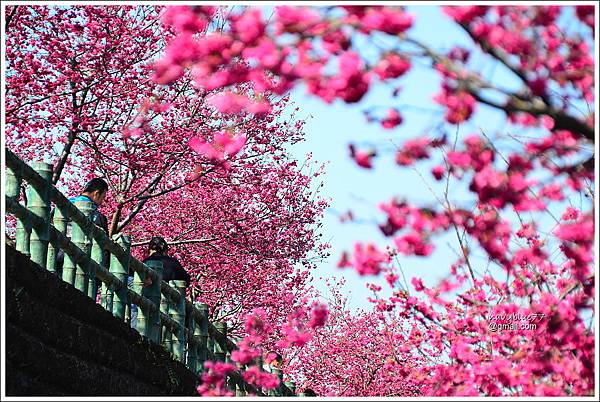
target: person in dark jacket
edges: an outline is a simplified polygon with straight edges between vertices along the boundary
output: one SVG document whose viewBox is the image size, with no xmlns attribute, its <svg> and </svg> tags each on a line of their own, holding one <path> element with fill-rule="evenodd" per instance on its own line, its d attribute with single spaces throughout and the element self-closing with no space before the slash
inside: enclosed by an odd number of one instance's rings
<svg viewBox="0 0 600 402">
<path fill-rule="evenodd" d="M 163 271 L 162 280 L 168 282 L 172 280 L 184 280 L 186 283 L 186 287 L 190 287 L 190 276 L 185 270 L 177 259 L 167 255 L 168 246 L 166 240 L 160 236 L 155 236 L 150 241 L 148 247 L 148 252 L 149 256 L 143 260 L 143 264 L 149 261 L 160 261 L 163 265 Z M 132 328 L 136 328 L 137 322 L 137 306 L 132 303 L 131 308 L 130 324 Z M 145 278 L 143 284 L 144 287 L 149 287 L 152 283 L 151 278 Z M 128 285 L 131 287 L 133 282 L 133 272 L 130 268 Z"/>
<path fill-rule="evenodd" d="M 145 263 L 149 261 L 161 261 L 163 264 L 163 280 L 167 282 L 174 280 L 184 280 L 186 283 L 186 287 L 190 287 L 190 275 L 185 270 L 177 259 L 167 255 L 168 246 L 166 241 L 163 237 L 156 236 L 151 239 L 148 248 L 149 256 L 142 261 Z"/>
</svg>

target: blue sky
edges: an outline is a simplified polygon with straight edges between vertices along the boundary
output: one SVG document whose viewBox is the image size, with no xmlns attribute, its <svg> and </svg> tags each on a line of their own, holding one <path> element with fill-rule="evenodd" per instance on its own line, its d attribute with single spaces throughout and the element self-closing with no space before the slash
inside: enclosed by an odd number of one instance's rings
<svg viewBox="0 0 600 402">
<path fill-rule="evenodd" d="M 377 226 L 385 219 L 376 206 L 398 196 L 423 206 L 436 204 L 429 188 L 440 190 L 440 184 L 435 182 L 429 172 L 433 165 L 429 162 L 414 165 L 419 172 L 409 168 L 399 168 L 393 161 L 393 149 L 408 139 L 427 133 L 429 127 L 442 121 L 443 110 L 431 99 L 439 89 L 439 78 L 437 73 L 426 66 L 413 64 L 413 70 L 396 81 L 402 87 L 401 96 L 392 99 L 390 85 L 375 85 L 359 104 L 347 105 L 337 101 L 332 105 L 326 105 L 320 99 L 307 95 L 303 86 L 293 91 L 291 99 L 300 107 L 300 116 L 308 117 L 306 128 L 306 141 L 295 146 L 290 150 L 294 156 L 303 161 L 306 152 L 312 152 L 314 161 L 327 162 L 322 195 L 332 199 L 331 206 L 326 213 L 322 230 L 323 238 L 331 244 L 331 257 L 320 264 L 314 273 L 314 285 L 325 294 L 327 289 L 322 278 L 343 277 L 347 280 L 345 287 L 351 309 L 368 308 L 366 283 L 375 283 L 389 289 L 383 278 L 361 277 L 351 269 L 341 270 L 335 267 L 343 251 L 351 250 L 356 241 L 373 242 L 384 247 L 392 242 L 382 235 Z M 467 35 L 435 6 L 409 6 L 407 10 L 415 14 L 415 24 L 409 34 L 424 41 L 437 50 L 447 50 L 458 44 L 472 50 L 473 46 Z M 456 262 L 456 238 L 445 236 L 436 239 L 436 251 L 427 258 L 400 258 L 400 263 L 410 287 L 410 279 L 414 276 L 421 278 L 426 286 L 433 285 L 447 274 L 451 263 Z M 479 106 L 473 118 L 459 129 L 459 138 L 485 130 L 487 134 L 509 130 L 504 114 L 486 107 Z M 368 123 L 361 111 L 372 105 L 400 108 L 405 123 L 392 130 L 385 130 L 376 123 Z M 480 70 L 485 77 L 506 88 L 512 89 L 520 83 L 504 68 L 493 63 L 486 63 L 484 57 L 474 54 L 470 64 L 485 67 Z M 369 170 L 360 168 L 349 158 L 347 145 L 351 142 L 366 148 L 371 144 L 388 150 L 375 158 L 375 169 Z M 456 182 L 450 188 L 451 200 L 462 206 L 471 205 L 472 197 Z M 344 224 L 339 221 L 339 215 L 351 209 L 358 221 Z M 488 264 L 482 252 L 474 252 L 474 261 L 479 263 L 482 272 Z M 449 138 L 454 138 L 456 126 L 446 125 Z M 367 52 L 371 49 L 365 47 L 359 50 Z"/>
<path fill-rule="evenodd" d="M 314 274 L 316 287 L 323 292 L 327 290 L 321 278 L 343 276 L 347 280 L 345 287 L 351 308 L 368 308 L 366 283 L 378 283 L 385 289 L 387 286 L 382 278 L 361 277 L 351 269 L 341 270 L 335 267 L 343 251 L 352 249 L 356 241 L 371 241 L 383 246 L 391 242 L 382 235 L 376 224 L 385 220 L 376 206 L 381 202 L 387 202 L 395 196 L 406 197 L 411 201 L 432 205 L 434 199 L 421 178 L 414 170 L 398 167 L 393 161 L 393 147 L 400 145 L 407 139 L 418 137 L 431 121 L 441 121 L 442 109 L 432 101 L 432 96 L 439 90 L 439 78 L 436 72 L 415 66 L 407 75 L 398 79 L 397 83 L 403 88 L 399 99 L 391 97 L 390 85 L 376 85 L 359 104 L 349 105 L 337 101 L 331 105 L 326 105 L 319 99 L 305 94 L 303 86 L 294 91 L 291 99 L 300 106 L 302 115 L 309 117 L 306 127 L 306 141 L 293 147 L 292 152 L 300 160 L 308 152 L 312 152 L 314 160 L 327 163 L 322 194 L 332 200 L 323 222 L 323 239 L 331 243 L 331 257 L 320 264 Z M 465 35 L 443 15 L 438 7 L 413 7 L 408 10 L 415 14 L 415 23 L 411 33 L 439 49 L 449 48 L 458 43 L 470 43 Z M 441 247 L 429 258 L 399 258 L 408 282 L 413 275 L 422 278 L 424 282 L 432 284 L 447 272 L 448 262 L 456 259 L 449 247 Z M 411 108 L 399 107 L 405 123 L 392 130 L 385 130 L 376 123 L 368 123 L 361 112 L 367 106 L 393 106 L 408 104 L 421 107 L 432 112 Z M 367 147 L 372 144 L 390 149 L 375 159 L 373 170 L 360 169 L 349 157 L 347 144 L 350 142 Z M 341 223 L 338 215 L 352 209 L 357 222 Z M 426 164 L 416 165 L 428 182 L 432 181 Z"/>
</svg>

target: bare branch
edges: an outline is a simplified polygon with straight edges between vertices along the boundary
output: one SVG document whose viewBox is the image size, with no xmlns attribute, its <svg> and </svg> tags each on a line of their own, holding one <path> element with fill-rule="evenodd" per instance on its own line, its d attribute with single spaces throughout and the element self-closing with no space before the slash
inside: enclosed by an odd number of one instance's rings
<svg viewBox="0 0 600 402">
<path fill-rule="evenodd" d="M 211 237 L 213 238 L 195 239 L 184 240 L 168 242 L 166 243 L 171 246 L 186 244 L 193 244 L 206 243 L 220 239 L 217 237 Z M 138 242 L 132 243 L 131 246 L 133 247 L 142 246 L 146 245 L 150 243 L 150 239 L 146 240 L 145 240 Z"/>
</svg>

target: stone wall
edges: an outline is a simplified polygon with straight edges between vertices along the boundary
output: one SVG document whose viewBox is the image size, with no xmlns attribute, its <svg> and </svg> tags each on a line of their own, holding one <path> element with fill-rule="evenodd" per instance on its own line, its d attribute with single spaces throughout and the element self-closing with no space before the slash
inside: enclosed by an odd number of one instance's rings
<svg viewBox="0 0 600 402">
<path fill-rule="evenodd" d="M 6 336 L 5 376 L 7 396 L 150 396 L 170 395 L 196 396 L 197 377 L 182 364 L 173 360 L 163 348 L 148 341 L 128 326 L 70 285 L 32 262 L 9 245 L 5 245 L 6 255 L 5 275 L 6 287 L 6 314 L 5 318 Z"/>
</svg>

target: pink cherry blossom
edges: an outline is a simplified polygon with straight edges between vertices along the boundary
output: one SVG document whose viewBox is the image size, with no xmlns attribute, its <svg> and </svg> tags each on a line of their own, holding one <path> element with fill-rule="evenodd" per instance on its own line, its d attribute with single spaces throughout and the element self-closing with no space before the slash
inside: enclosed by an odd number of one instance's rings
<svg viewBox="0 0 600 402">
<path fill-rule="evenodd" d="M 276 375 L 262 371 L 256 366 L 252 366 L 244 372 L 242 376 L 246 382 L 259 388 L 260 389 L 269 390 L 274 389 L 278 387 L 280 382 L 278 377 Z"/>
<path fill-rule="evenodd" d="M 167 25 L 173 26 L 177 31 L 182 32 L 196 33 L 202 31 L 206 28 L 208 21 L 202 17 L 212 15 L 214 12 L 214 8 L 210 7 L 201 7 L 201 13 L 198 7 L 186 6 L 173 6 L 165 9 L 162 15 L 162 22 Z"/>
<path fill-rule="evenodd" d="M 299 32 L 305 30 L 314 24 L 319 20 L 319 15 L 313 9 L 306 7 L 301 7 L 279 6 L 275 10 L 279 32 L 283 31 L 294 32 L 298 31 Z"/>
<path fill-rule="evenodd" d="M 422 237 L 415 233 L 412 233 L 399 237 L 395 239 L 395 243 L 398 248 L 399 252 L 405 255 L 427 256 L 431 254 L 433 250 L 433 246 L 425 241 Z"/>
<path fill-rule="evenodd" d="M 173 63 L 173 61 L 169 59 L 164 59 L 157 61 L 154 65 L 154 73 L 151 79 L 158 84 L 170 84 L 182 77 L 184 73 L 184 69 L 180 65 Z"/>
<path fill-rule="evenodd" d="M 381 272 L 385 264 L 389 263 L 390 257 L 384 253 L 378 250 L 374 244 L 367 244 L 365 245 L 357 243 L 354 248 L 353 260 L 350 264 L 361 276 L 366 275 L 376 275 Z"/>
<path fill-rule="evenodd" d="M 195 40 L 191 34 L 187 33 L 184 33 L 179 35 L 169 43 L 166 54 L 167 59 L 171 61 L 174 64 L 184 66 L 194 62 L 199 61 L 202 54 L 200 44 Z"/>
<path fill-rule="evenodd" d="M 403 75 L 410 69 L 411 65 L 410 61 L 407 59 L 394 53 L 392 53 L 385 56 L 373 70 L 382 80 L 386 79 L 395 78 L 399 77 Z"/>
<path fill-rule="evenodd" d="M 583 216 L 574 223 L 563 223 L 556 229 L 555 233 L 557 237 L 564 241 L 567 241 L 584 244 L 590 243 L 590 239 L 593 239 L 594 223 L 590 216 Z"/>
<path fill-rule="evenodd" d="M 375 30 L 384 32 L 392 35 L 396 35 L 404 32 L 412 26 L 413 22 L 413 18 L 411 14 L 401 11 L 386 7 L 373 7 L 368 9 L 360 21 L 361 27 L 365 32 L 369 32 Z"/>
<path fill-rule="evenodd" d="M 471 22 L 475 18 L 480 17 L 486 14 L 489 8 L 490 7 L 484 6 L 447 6 L 443 7 L 443 11 L 450 16 L 455 20 L 460 23 L 467 23 Z"/>
<path fill-rule="evenodd" d="M 441 93 L 434 97 L 434 101 L 446 107 L 447 111 L 445 117 L 447 122 L 453 124 L 457 124 L 465 121 L 469 119 L 475 110 L 475 98 L 466 92 L 458 91 L 453 91 L 443 88 Z"/>
<path fill-rule="evenodd" d="M 208 100 L 209 104 L 215 107 L 219 112 L 227 114 L 237 114 L 245 110 L 248 105 L 249 105 L 250 101 L 246 95 L 233 93 L 234 92 L 222 92 L 211 96 Z"/>
<path fill-rule="evenodd" d="M 327 320 L 328 314 L 328 309 L 326 304 L 320 303 L 315 303 L 311 310 L 311 316 L 308 325 L 311 328 L 315 328 L 324 326 Z"/>
<path fill-rule="evenodd" d="M 264 23 L 262 21 L 260 9 L 252 9 L 235 19 L 233 26 L 234 32 L 239 36 L 240 40 L 247 44 L 252 44 L 263 35 L 265 27 Z"/>
<path fill-rule="evenodd" d="M 432 175 L 434 176 L 436 180 L 441 180 L 444 176 L 446 172 L 446 168 L 444 166 L 440 165 L 437 165 L 433 167 L 431 171 Z"/>
<path fill-rule="evenodd" d="M 387 113 L 385 118 L 381 121 L 381 125 L 385 128 L 387 129 L 391 129 L 401 124 L 403 120 L 402 117 L 398 111 L 399 110 L 393 109 L 389 109 Z"/>
<path fill-rule="evenodd" d="M 371 159 L 377 154 L 373 151 L 356 150 L 354 145 L 350 144 L 349 147 L 351 157 L 354 159 L 358 166 L 363 168 L 370 169 L 373 167 Z"/>
<path fill-rule="evenodd" d="M 402 166 L 408 166 L 413 164 L 417 160 L 425 159 L 429 157 L 429 152 L 428 148 L 431 144 L 429 140 L 425 137 L 421 137 L 419 138 L 405 141 L 404 145 L 397 151 L 396 156 L 396 163 Z"/>
</svg>

